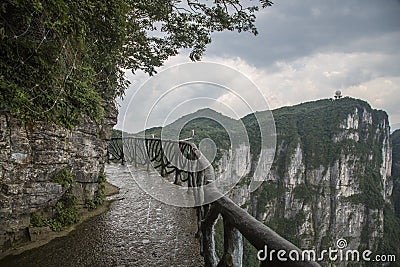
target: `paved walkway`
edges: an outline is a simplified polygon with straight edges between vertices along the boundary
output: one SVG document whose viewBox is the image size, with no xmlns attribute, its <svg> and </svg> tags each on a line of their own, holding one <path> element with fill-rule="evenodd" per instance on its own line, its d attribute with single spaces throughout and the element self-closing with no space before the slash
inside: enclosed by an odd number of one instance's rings
<svg viewBox="0 0 400 267">
<path fill-rule="evenodd" d="M 180 266 L 184 267 L 191 266 L 203 266 L 203 260 L 199 253 L 199 241 L 194 237 L 197 229 L 195 209 L 189 208 L 181 208 L 169 206 L 151 198 L 138 187 L 126 168 L 119 165 L 106 165 L 106 173 L 110 182 L 121 188 L 119 195 L 114 196 L 118 200 L 113 203 L 109 211 L 96 217 L 92 218 L 78 226 L 76 230 L 65 237 L 56 239 L 44 246 L 0 261 L 0 266 L 139 266 Z"/>
</svg>

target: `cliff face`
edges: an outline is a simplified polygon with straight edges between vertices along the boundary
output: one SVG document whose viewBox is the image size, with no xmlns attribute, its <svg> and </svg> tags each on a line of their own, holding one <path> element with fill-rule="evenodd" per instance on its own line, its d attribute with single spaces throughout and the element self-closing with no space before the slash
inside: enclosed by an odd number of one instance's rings
<svg viewBox="0 0 400 267">
<path fill-rule="evenodd" d="M 240 145 L 239 147 L 233 150 L 225 151 L 223 152 L 221 157 L 218 161 L 215 170 L 217 179 L 225 180 L 229 181 L 233 178 L 235 181 L 248 174 L 251 170 L 252 158 L 250 151 L 250 146 Z M 250 197 L 250 193 L 246 185 L 242 183 L 238 186 L 235 186 L 234 190 L 231 190 L 230 194 L 230 198 L 237 204 L 241 206 L 245 205 Z"/>
<path fill-rule="evenodd" d="M 274 115 L 277 132 L 277 147 L 274 161 L 270 174 L 266 168 L 257 175 L 265 175 L 266 181 L 258 190 L 250 194 L 246 182 L 240 183 L 231 195 L 236 202 L 248 208 L 251 213 L 283 236 L 301 247 L 309 249 L 326 249 L 335 245 L 336 240 L 343 238 L 347 240 L 349 249 L 367 248 L 377 250 L 383 235 L 383 211 L 385 203 L 389 203 L 393 187 L 391 176 L 391 152 L 390 131 L 386 112 L 374 110 L 365 102 L 347 98 L 337 101 L 323 100 L 275 110 Z M 220 175 L 226 175 L 247 173 L 247 179 L 252 176 L 254 163 L 258 156 L 250 154 L 251 148 L 242 148 L 226 152 L 217 165 Z M 257 151 L 257 136 L 251 136 L 253 151 Z M 242 119 L 246 125 L 251 125 L 252 116 Z M 231 167 L 227 167 L 230 159 L 234 160 Z"/>
<path fill-rule="evenodd" d="M 396 131 L 392 133 L 391 137 L 392 143 L 392 149 L 393 153 L 392 160 L 392 174 L 394 187 L 393 190 L 393 203 L 396 216 L 400 218 L 400 130 L 396 130 Z"/>
<path fill-rule="evenodd" d="M 7 114 L 0 114 L 0 222 L 0 249 L 4 251 L 14 245 L 29 239 L 27 227 L 31 224 L 31 214 L 36 213 L 45 213 L 50 215 L 54 212 L 53 208 L 57 201 L 69 190 L 76 196 L 80 205 L 92 199 L 98 189 L 98 179 L 104 168 L 104 163 L 107 145 L 107 141 L 110 137 L 112 128 L 116 121 L 116 110 L 111 102 L 106 109 L 106 116 L 99 125 L 86 117 L 80 125 L 71 129 L 67 129 L 60 126 L 41 123 L 24 123 Z M 74 182 L 63 186 L 53 178 L 65 170 L 70 173 Z"/>
</svg>

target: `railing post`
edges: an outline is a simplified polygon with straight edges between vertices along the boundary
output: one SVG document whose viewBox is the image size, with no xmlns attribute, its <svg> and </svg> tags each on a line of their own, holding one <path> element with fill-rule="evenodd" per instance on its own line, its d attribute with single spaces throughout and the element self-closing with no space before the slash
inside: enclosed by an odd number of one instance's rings
<svg viewBox="0 0 400 267">
<path fill-rule="evenodd" d="M 166 173 L 165 166 L 166 165 L 164 161 L 164 152 L 165 151 L 161 150 L 161 160 L 160 158 L 161 164 L 161 168 L 160 173 L 161 177 L 165 177 Z"/>
<path fill-rule="evenodd" d="M 205 267 L 216 267 L 218 263 L 218 259 L 215 250 L 214 229 L 214 225 L 210 225 L 210 226 L 203 228 L 202 232 L 203 242 L 203 252 Z"/>
<path fill-rule="evenodd" d="M 203 218 L 201 225 L 202 236 L 201 237 L 203 241 L 201 243 L 203 250 L 202 249 L 204 259 L 205 267 L 216 267 L 219 261 L 215 250 L 214 227 L 214 225 L 219 215 L 219 211 L 212 205 L 214 204 L 210 204 L 204 207 L 205 211 L 205 218 Z"/>
<path fill-rule="evenodd" d="M 218 267 L 225 267 L 227 266 L 232 267 L 237 267 L 242 266 L 243 247 L 242 246 L 242 236 L 238 230 L 230 223 L 228 218 L 223 218 L 224 232 L 224 254 L 221 260 L 218 265 Z"/>
<path fill-rule="evenodd" d="M 149 150 L 148 139 L 145 139 L 144 142 L 144 152 L 146 153 L 145 157 L 146 161 L 146 170 L 149 171 L 150 160 L 152 155 L 151 154 Z"/>
<path fill-rule="evenodd" d="M 121 165 L 125 165 L 125 159 L 124 150 L 123 139 L 121 139 Z"/>
<path fill-rule="evenodd" d="M 177 185 L 181 186 L 182 184 L 180 171 L 176 168 L 175 171 L 175 179 L 174 184 Z"/>
<path fill-rule="evenodd" d="M 135 168 L 137 168 L 137 160 L 136 156 L 137 150 L 137 146 L 136 148 L 137 144 L 136 145 L 137 141 L 136 139 L 132 140 L 134 141 L 133 144 L 134 142 L 133 151 L 133 159 Z"/>
</svg>

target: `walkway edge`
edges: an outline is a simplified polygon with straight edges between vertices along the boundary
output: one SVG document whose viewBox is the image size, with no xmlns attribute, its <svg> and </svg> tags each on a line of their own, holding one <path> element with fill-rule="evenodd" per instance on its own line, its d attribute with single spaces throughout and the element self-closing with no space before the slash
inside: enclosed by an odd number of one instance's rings
<svg viewBox="0 0 400 267">
<path fill-rule="evenodd" d="M 112 199 L 108 200 L 105 198 L 104 203 L 100 206 L 94 210 L 88 210 L 84 208 L 80 211 L 80 219 L 78 223 L 70 226 L 59 232 L 54 232 L 50 230 L 50 232 L 45 234 L 47 235 L 44 238 L 33 241 L 30 241 L 22 244 L 15 248 L 9 250 L 0 254 L 0 260 L 10 255 L 18 255 L 24 252 L 44 245 L 50 242 L 55 238 L 62 237 L 67 235 L 74 230 L 81 224 L 91 218 L 102 214 L 108 211 L 110 206 L 116 199 Z M 105 197 L 108 197 L 119 193 L 119 188 L 107 182 L 105 184 Z"/>
</svg>

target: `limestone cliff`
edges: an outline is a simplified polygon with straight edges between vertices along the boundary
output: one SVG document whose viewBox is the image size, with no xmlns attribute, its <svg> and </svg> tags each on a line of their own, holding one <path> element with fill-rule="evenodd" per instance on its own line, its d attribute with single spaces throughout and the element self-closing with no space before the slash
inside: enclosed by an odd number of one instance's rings
<svg viewBox="0 0 400 267">
<path fill-rule="evenodd" d="M 105 107 L 105 117 L 101 123 L 96 123 L 89 118 L 85 117 L 80 125 L 70 129 L 59 126 L 42 123 L 25 123 L 6 113 L 0 114 L 0 249 L 3 251 L 21 242 L 29 240 L 27 227 L 31 224 L 31 214 L 36 213 L 46 213 L 50 215 L 54 212 L 53 207 L 66 191 L 70 189 L 77 198 L 80 204 L 92 199 L 98 189 L 98 176 L 103 172 L 107 141 L 110 137 L 112 128 L 116 121 L 116 110 L 112 102 Z M 54 177 L 64 170 L 68 170 L 74 181 L 71 185 L 62 186 L 60 182 L 54 181 Z"/>
<path fill-rule="evenodd" d="M 194 141 L 209 138 L 214 140 L 218 148 L 215 166 L 216 176 L 228 179 L 237 175 L 243 177 L 229 195 L 233 200 L 284 237 L 302 248 L 320 250 L 335 246 L 335 242 L 341 238 L 347 239 L 349 249 L 369 249 L 376 252 L 382 251 L 384 226 L 390 236 L 397 224 L 385 224 L 385 209 L 392 207 L 392 197 L 393 183 L 391 175 L 392 155 L 388 117 L 384 111 L 372 109 L 370 105 L 364 101 L 346 97 L 338 100 L 326 99 L 278 109 L 273 111 L 276 128 L 276 148 L 275 157 L 270 172 L 268 164 L 261 162 L 256 174 L 265 180 L 261 187 L 251 194 L 249 188 L 249 182 L 255 171 L 261 147 L 260 136 L 255 115 L 251 114 L 241 119 L 249 135 L 249 145 L 240 145 L 229 149 L 229 134 L 232 129 L 226 129 L 209 119 L 200 118 L 205 111 L 201 110 L 188 116 L 198 118 L 187 123 L 181 133 L 186 137 L 194 128 L 196 133 Z M 221 118 L 222 115 L 207 109 L 207 118 L 215 118 L 227 125 L 236 125 L 230 118 Z M 256 255 L 245 243 L 244 260 L 245 267 L 257 264 L 257 259 L 249 259 L 247 254 Z M 148 134 L 158 135 L 161 129 L 150 129 Z M 166 127 L 175 129 L 178 121 Z M 392 244 L 388 252 L 394 252 Z"/>
<path fill-rule="evenodd" d="M 389 203 L 392 192 L 391 168 L 392 160 L 389 122 L 385 112 L 372 109 L 366 102 L 348 98 L 338 100 L 322 100 L 284 108 L 273 111 L 277 132 L 277 145 L 275 157 L 271 172 L 266 169 L 260 172 L 266 180 L 258 190 L 250 194 L 246 183 L 240 183 L 230 196 L 237 202 L 248 208 L 252 214 L 289 240 L 304 248 L 326 249 L 335 245 L 335 241 L 340 238 L 346 239 L 350 248 L 354 249 L 367 247 L 372 250 L 377 251 L 383 237 L 383 213 L 385 202 Z M 257 136 L 251 136 L 253 149 L 243 147 L 225 152 L 218 164 L 217 169 L 221 175 L 227 175 L 247 173 L 245 180 L 252 176 L 254 163 L 258 157 L 249 151 L 257 151 Z M 243 118 L 244 125 L 251 125 L 252 115 Z M 229 167 L 227 163 L 231 158 L 234 164 Z"/>
</svg>

